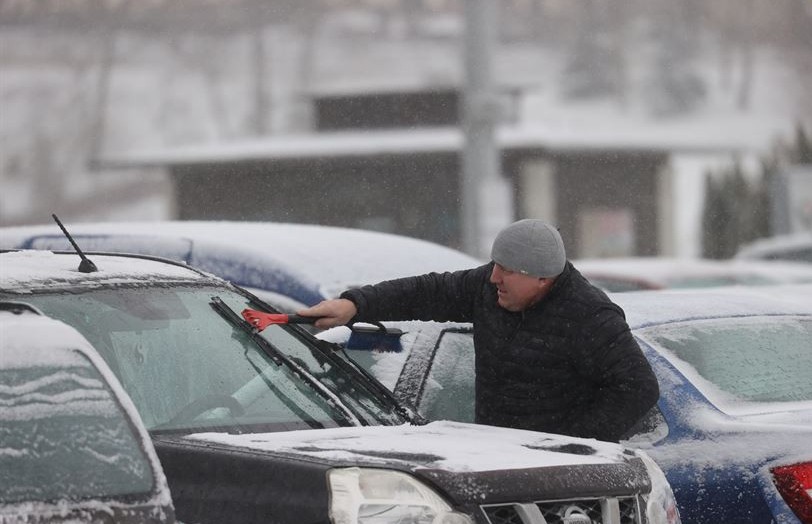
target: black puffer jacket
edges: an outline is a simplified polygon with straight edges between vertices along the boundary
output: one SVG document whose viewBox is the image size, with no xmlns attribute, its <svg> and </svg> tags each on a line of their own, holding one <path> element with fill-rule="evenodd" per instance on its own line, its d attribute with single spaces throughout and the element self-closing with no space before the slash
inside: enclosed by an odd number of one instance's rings
<svg viewBox="0 0 812 524">
<path fill-rule="evenodd" d="M 342 297 L 353 301 L 359 309 L 354 321 L 423 320 L 473 322 L 476 353 L 476 421 L 480 423 L 616 441 L 656 403 L 659 393 L 656 377 L 630 332 L 622 310 L 591 284 L 568 262 L 546 298 L 522 313 L 510 312 L 498 306 L 496 287 L 489 282 L 492 264 L 453 273 L 431 274 L 388 281 L 345 292 Z"/>
</svg>

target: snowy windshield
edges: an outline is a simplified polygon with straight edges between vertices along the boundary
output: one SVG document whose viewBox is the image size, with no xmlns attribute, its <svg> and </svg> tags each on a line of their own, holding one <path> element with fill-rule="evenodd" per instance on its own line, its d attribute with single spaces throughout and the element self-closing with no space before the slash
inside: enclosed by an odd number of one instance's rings
<svg viewBox="0 0 812 524">
<path fill-rule="evenodd" d="M 212 307 L 217 298 L 235 313 L 252 306 L 247 298 L 223 288 L 194 286 L 160 287 L 99 289 L 76 293 L 36 294 L 25 299 L 47 314 L 72 325 L 92 343 L 105 359 L 130 395 L 148 429 L 186 432 L 221 429 L 234 432 L 277 431 L 365 424 L 394 424 L 403 422 L 390 405 L 378 398 L 333 358 L 311 345 L 289 327 L 271 326 L 261 333 L 264 338 L 287 359 L 262 349 L 242 327 L 229 322 Z"/>
<path fill-rule="evenodd" d="M 31 500 L 80 499 L 150 493 L 154 486 L 153 469 L 128 420 L 99 372 L 86 357 L 78 353 L 69 353 L 70 363 L 39 363 L 34 366 L 8 366 L 0 370 L 0 479 L 0 502 L 13 503 Z M 3 351 L 15 351 L 5 347 Z"/>
<path fill-rule="evenodd" d="M 704 380 L 695 382 L 717 389 L 739 400 L 750 402 L 791 402 L 812 400 L 812 320 L 808 317 L 759 317 L 761 318 L 722 319 L 674 324 L 650 328 L 640 333 L 644 338 L 676 357 L 675 362 L 681 371 L 700 376 Z"/>
</svg>

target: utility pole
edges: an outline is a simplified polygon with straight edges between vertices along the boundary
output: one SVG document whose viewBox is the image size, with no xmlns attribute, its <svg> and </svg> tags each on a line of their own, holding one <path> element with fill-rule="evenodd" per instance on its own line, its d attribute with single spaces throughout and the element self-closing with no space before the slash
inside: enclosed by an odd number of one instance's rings
<svg viewBox="0 0 812 524">
<path fill-rule="evenodd" d="M 462 168 L 461 185 L 461 214 L 462 246 L 464 251 L 476 257 L 483 257 L 482 234 L 486 218 L 483 213 L 484 186 L 500 176 L 499 155 L 495 141 L 495 128 L 499 113 L 499 106 L 494 92 L 492 64 L 498 24 L 496 18 L 496 2 L 492 0 L 464 0 L 465 18 L 464 45 L 464 63 L 465 79 L 463 85 L 462 127 L 464 142 L 461 163 Z"/>
</svg>

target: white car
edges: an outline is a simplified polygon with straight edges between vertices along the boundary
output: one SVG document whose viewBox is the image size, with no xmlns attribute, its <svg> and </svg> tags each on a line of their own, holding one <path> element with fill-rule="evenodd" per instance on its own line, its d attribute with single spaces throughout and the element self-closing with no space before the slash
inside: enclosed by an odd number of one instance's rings
<svg viewBox="0 0 812 524">
<path fill-rule="evenodd" d="M 747 260 L 780 260 L 812 263 L 812 231 L 808 231 L 757 240 L 740 248 L 736 255 L 736 259 Z"/>
<path fill-rule="evenodd" d="M 174 509 L 166 479 L 148 434 L 132 402 L 109 367 L 83 336 L 64 323 L 42 316 L 33 308 L 14 302 L 0 302 L 0 467 L 0 523 L 43 523 L 114 522 L 124 524 L 170 524 L 175 522 Z"/>
<path fill-rule="evenodd" d="M 660 289 L 689 288 L 703 288 L 736 285 L 754 286 L 812 282 L 812 265 L 793 262 L 770 262 L 740 259 L 730 260 L 688 259 L 661 257 L 622 257 L 601 259 L 582 259 L 573 261 L 573 265 L 593 284 L 609 292 L 619 292 Z"/>
</svg>

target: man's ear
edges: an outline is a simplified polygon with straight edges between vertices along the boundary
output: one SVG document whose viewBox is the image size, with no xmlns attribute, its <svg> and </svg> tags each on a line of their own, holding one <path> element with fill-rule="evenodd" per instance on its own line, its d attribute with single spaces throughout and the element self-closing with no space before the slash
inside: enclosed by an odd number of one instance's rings
<svg viewBox="0 0 812 524">
<path fill-rule="evenodd" d="M 540 278 L 539 279 L 539 283 L 540 281 L 539 287 L 543 289 L 547 289 L 551 287 L 555 280 L 554 278 L 544 277 Z"/>
</svg>

